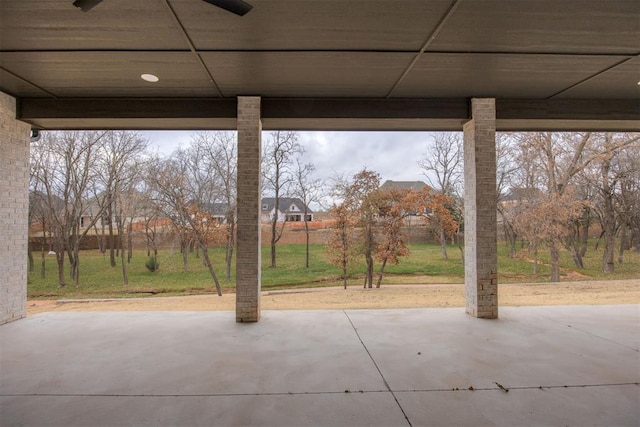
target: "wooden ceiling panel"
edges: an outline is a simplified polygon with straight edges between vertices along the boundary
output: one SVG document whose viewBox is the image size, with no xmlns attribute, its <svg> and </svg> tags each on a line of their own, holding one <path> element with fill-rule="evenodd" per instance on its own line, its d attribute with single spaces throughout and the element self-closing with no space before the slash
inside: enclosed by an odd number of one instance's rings
<svg viewBox="0 0 640 427">
<path fill-rule="evenodd" d="M 18 78 L 10 73 L 0 69 L 0 82 L 2 83 L 3 91 L 8 94 L 14 96 L 18 94 L 22 94 L 22 96 L 35 97 L 45 97 L 49 96 L 46 92 Z"/>
<path fill-rule="evenodd" d="M 607 1 L 595 0 L 568 1 L 564 0 L 511 1 L 474 0 L 461 2 L 459 6 L 430 46 L 430 51 L 491 52 L 573 53 L 636 54 L 640 52 L 640 1 L 634 0 Z"/>
<path fill-rule="evenodd" d="M 45 89 L 58 97 L 100 97 L 127 96 L 131 97 L 148 96 L 181 97 L 206 96 L 219 96 L 203 69 L 192 54 L 160 52 L 149 53 L 129 52 L 35 52 L 30 54 L 20 53 L 5 53 L 0 60 L 0 65 L 14 74 Z M 143 72 L 159 76 L 160 82 L 150 83 L 140 79 Z"/>
<path fill-rule="evenodd" d="M 213 75 L 225 96 L 233 96 L 259 94 L 265 97 L 297 97 L 301 94 L 313 97 L 384 97 L 412 59 L 413 54 L 393 53 L 382 54 L 376 53 L 313 53 L 244 52 L 240 53 L 202 53 L 203 59 Z"/>
<path fill-rule="evenodd" d="M 86 13 L 73 6 L 73 0 L 40 0 L 36 1 L 12 0 L 1 0 L 0 5 L 0 49 L 5 50 L 35 50 L 39 51 L 54 50 L 160 50 L 189 49 L 177 24 L 162 1 L 154 0 L 105 0 Z"/>
<path fill-rule="evenodd" d="M 574 55 L 517 55 L 495 54 L 457 54 L 430 53 L 422 55 L 411 71 L 391 95 L 395 97 L 463 97 L 467 98 L 475 97 L 520 98 L 546 99 L 586 78 L 607 68 L 625 58 L 609 56 L 598 57 Z"/>
<path fill-rule="evenodd" d="M 353 50 L 376 51 L 418 51 L 433 29 L 451 4 L 451 0 L 412 0 L 394 3 L 387 0 L 333 0 L 311 1 L 273 0 L 256 0 L 250 1 L 254 6 L 251 12 L 241 18 L 200 1 L 182 0 L 171 2 L 197 48 L 203 50 L 303 50 L 314 51 L 323 50 L 346 51 Z"/>
<path fill-rule="evenodd" d="M 607 70 L 600 74 L 582 82 L 562 93 L 557 97 L 566 98 L 610 98 L 614 94 L 621 99 L 636 99 L 640 105 L 640 56 L 635 57 Z"/>
</svg>

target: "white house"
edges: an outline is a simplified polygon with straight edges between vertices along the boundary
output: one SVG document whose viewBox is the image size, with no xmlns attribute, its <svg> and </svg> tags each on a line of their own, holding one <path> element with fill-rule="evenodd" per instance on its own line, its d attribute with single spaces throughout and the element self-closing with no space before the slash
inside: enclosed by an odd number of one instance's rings
<svg viewBox="0 0 640 427">
<path fill-rule="evenodd" d="M 279 222 L 300 222 L 305 220 L 304 216 L 305 212 L 305 204 L 300 198 L 281 197 L 279 200 L 277 209 L 275 205 L 275 198 L 263 198 L 261 202 L 261 218 L 262 222 L 270 222 L 277 210 L 277 218 Z M 306 221 L 313 221 L 313 211 L 307 207 L 306 210 Z"/>
</svg>

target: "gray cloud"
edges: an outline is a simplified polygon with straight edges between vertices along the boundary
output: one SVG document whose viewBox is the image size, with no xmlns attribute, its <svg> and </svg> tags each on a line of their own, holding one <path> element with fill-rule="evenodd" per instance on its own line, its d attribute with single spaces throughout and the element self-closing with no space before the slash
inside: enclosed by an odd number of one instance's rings
<svg viewBox="0 0 640 427">
<path fill-rule="evenodd" d="M 305 149 L 304 162 L 313 163 L 316 168 L 315 177 L 324 180 L 330 180 L 339 174 L 350 177 L 365 167 L 379 173 L 383 180 L 425 180 L 424 176 L 417 162 L 425 155 L 432 139 L 432 133 L 428 132 L 298 132 L 299 141 Z M 194 132 L 180 131 L 146 131 L 142 132 L 150 141 L 150 146 L 161 154 L 168 155 L 179 147 L 187 147 Z M 268 138 L 268 132 L 264 132 L 263 138 Z"/>
</svg>

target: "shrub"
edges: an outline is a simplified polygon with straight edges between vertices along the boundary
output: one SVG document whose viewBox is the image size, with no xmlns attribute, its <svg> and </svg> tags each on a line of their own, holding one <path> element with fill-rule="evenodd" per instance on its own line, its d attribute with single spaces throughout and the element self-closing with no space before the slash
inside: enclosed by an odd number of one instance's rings
<svg viewBox="0 0 640 427">
<path fill-rule="evenodd" d="M 159 263 L 157 259 L 157 258 L 152 256 L 148 258 L 145 264 L 146 268 L 151 272 L 156 272 L 159 268 Z"/>
</svg>

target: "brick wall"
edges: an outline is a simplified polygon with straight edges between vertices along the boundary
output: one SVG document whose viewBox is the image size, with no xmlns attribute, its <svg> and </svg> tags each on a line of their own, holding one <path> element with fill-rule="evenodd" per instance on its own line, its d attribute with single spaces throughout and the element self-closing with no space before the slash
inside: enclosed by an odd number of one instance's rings
<svg viewBox="0 0 640 427">
<path fill-rule="evenodd" d="M 0 92 L 0 325 L 26 316 L 27 253 L 28 197 L 30 126 L 15 119 L 16 104 L 14 98 Z"/>
</svg>

